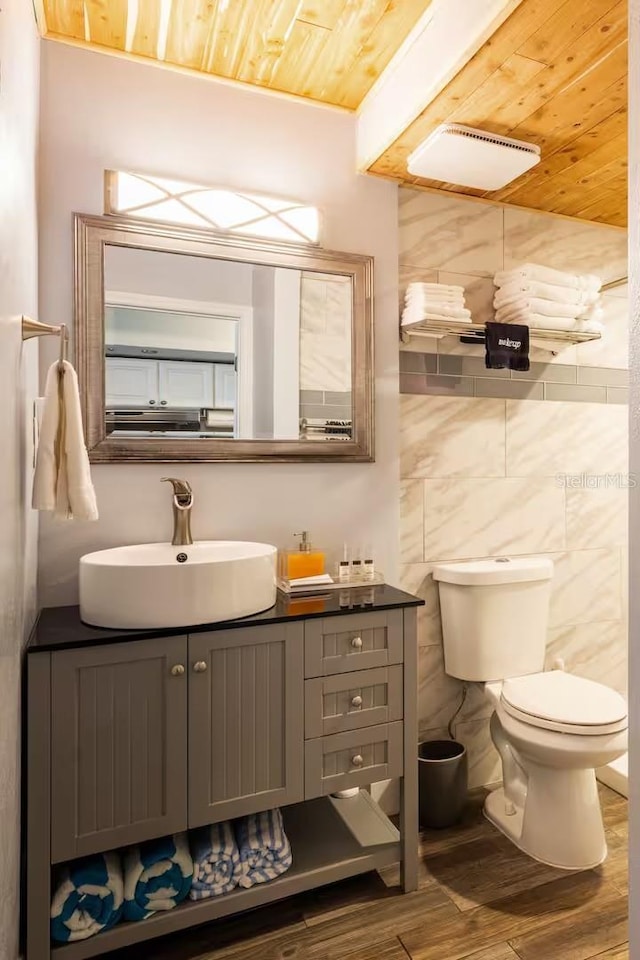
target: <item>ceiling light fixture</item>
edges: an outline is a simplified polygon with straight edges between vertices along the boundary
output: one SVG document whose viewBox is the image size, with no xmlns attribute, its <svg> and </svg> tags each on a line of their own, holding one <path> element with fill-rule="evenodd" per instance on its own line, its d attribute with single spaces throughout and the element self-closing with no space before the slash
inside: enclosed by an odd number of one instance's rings
<svg viewBox="0 0 640 960">
<path fill-rule="evenodd" d="M 418 177 L 486 191 L 498 190 L 517 178 L 540 162 L 540 148 L 533 144 L 456 124 L 445 124 L 438 127 L 408 158 L 407 167 L 409 173 Z"/>
</svg>

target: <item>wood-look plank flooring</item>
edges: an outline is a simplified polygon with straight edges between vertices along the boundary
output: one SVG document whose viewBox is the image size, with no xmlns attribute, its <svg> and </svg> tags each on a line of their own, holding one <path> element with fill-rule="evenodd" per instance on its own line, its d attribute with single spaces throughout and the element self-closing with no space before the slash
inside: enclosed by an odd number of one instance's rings
<svg viewBox="0 0 640 960">
<path fill-rule="evenodd" d="M 572 875 L 544 866 L 523 855 L 482 817 L 483 792 L 471 796 L 462 824 L 450 830 L 423 833 L 420 884 L 417 892 L 403 896 L 398 890 L 399 872 L 397 867 L 347 880 L 249 913 L 111 954 L 110 960 L 230 960 L 628 960 L 627 927 L 627 800 L 601 785 L 601 794 L 609 851 L 607 862 L 596 869 Z"/>
</svg>

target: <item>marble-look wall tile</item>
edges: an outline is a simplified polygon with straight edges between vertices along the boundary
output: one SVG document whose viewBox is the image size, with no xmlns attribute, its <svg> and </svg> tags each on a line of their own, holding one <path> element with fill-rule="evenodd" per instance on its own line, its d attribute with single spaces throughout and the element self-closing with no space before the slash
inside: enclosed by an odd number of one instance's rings
<svg viewBox="0 0 640 960">
<path fill-rule="evenodd" d="M 566 490 L 566 545 L 568 550 L 574 550 L 625 545 L 628 540 L 628 491 L 620 487 L 604 487 L 593 489 L 586 487 Z"/>
<path fill-rule="evenodd" d="M 549 624 L 551 629 L 572 625 L 623 619 L 621 548 L 613 547 L 605 549 L 577 551 L 551 555 L 554 565 L 554 573 L 551 583 L 551 598 Z"/>
<path fill-rule="evenodd" d="M 627 696 L 628 629 L 625 621 L 618 620 L 609 622 L 587 623 L 558 629 L 551 632 L 548 640 L 546 658 L 546 669 L 552 669 L 556 658 L 563 658 L 566 670 L 579 676 L 603 683 L 615 689 L 624 696 Z"/>
<path fill-rule="evenodd" d="M 601 339 L 580 344 L 576 347 L 578 363 L 585 366 L 603 366 L 627 369 L 629 365 L 629 305 L 627 300 L 610 294 L 605 294 L 600 301 L 604 312 L 602 322 L 604 328 Z"/>
<path fill-rule="evenodd" d="M 469 274 L 439 271 L 438 276 L 438 282 L 449 285 L 458 285 L 464 287 L 465 305 L 471 311 L 473 323 L 485 323 L 494 319 L 495 312 L 493 305 L 493 300 L 496 288 L 491 277 L 480 277 Z"/>
<path fill-rule="evenodd" d="M 399 192 L 400 263 L 489 277 L 503 268 L 503 208 L 489 204 L 482 204 L 442 193 L 433 193 L 402 187 Z"/>
<path fill-rule="evenodd" d="M 565 548 L 564 513 L 564 491 L 558 487 L 553 479 L 539 478 L 476 478 L 478 479 L 425 480 L 425 561 L 561 551 Z"/>
<path fill-rule="evenodd" d="M 400 442 L 401 474 L 403 478 L 420 477 L 505 476 L 504 446 L 505 440 L 505 405 L 503 400 L 411 395 L 403 395 L 400 399 Z"/>
<path fill-rule="evenodd" d="M 626 231 L 613 227 L 573 219 L 550 216 L 544 213 L 509 207 L 504 207 L 504 269 L 508 270 L 527 261 L 567 272 L 597 274 L 605 283 L 627 275 L 628 269 L 627 236 Z"/>
<path fill-rule="evenodd" d="M 419 597 L 425 601 L 425 605 L 417 609 L 417 621 L 418 645 L 422 646 L 435 645 L 441 645 L 442 639 L 438 591 L 437 586 L 432 577 L 432 565 L 424 563 L 400 564 L 399 584 L 400 588 Z"/>
<path fill-rule="evenodd" d="M 449 676 L 444 671 L 442 649 L 441 645 L 421 646 L 418 652 L 418 708 L 419 726 L 429 728 L 446 726 L 459 705 L 462 693 L 462 682 Z"/>
<path fill-rule="evenodd" d="M 344 336 L 334 336 L 324 333 L 317 333 L 301 330 L 300 337 L 300 388 L 308 390 L 339 391 L 347 391 L 351 389 L 351 355 L 350 344 Z"/>
<path fill-rule="evenodd" d="M 508 476 L 556 476 L 562 474 L 576 475 L 581 473 L 608 474 L 626 471 L 628 458 L 628 412 L 623 406 L 611 404 L 559 402 L 506 401 L 506 468 Z"/>
<path fill-rule="evenodd" d="M 424 559 L 424 500 L 423 481 L 419 479 L 403 480 L 401 482 L 400 523 L 400 558 L 403 563 L 421 563 Z"/>
<path fill-rule="evenodd" d="M 502 770 L 500 758 L 492 742 L 489 729 L 489 719 L 458 723 L 455 730 L 457 740 L 463 743 L 467 749 L 469 769 L 469 788 L 473 789 L 478 787 L 496 783 L 502 780 Z"/>
<path fill-rule="evenodd" d="M 493 706 L 483 692 L 481 684 L 468 684 L 466 696 L 462 705 L 463 685 L 461 680 L 448 676 L 445 671 L 442 645 L 420 646 L 418 669 L 418 708 L 419 728 L 426 729 L 447 726 L 457 712 L 456 725 L 472 721 L 484 720 L 490 717 L 493 711 Z"/>
</svg>

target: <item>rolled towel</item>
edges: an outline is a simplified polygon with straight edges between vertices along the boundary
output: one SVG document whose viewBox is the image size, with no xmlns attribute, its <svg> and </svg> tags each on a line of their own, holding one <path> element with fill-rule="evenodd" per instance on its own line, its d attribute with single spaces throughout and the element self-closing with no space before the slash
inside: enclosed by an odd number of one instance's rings
<svg viewBox="0 0 640 960">
<path fill-rule="evenodd" d="M 496 285 L 503 286 L 513 279 L 522 278 L 583 290 L 600 290 L 602 281 L 598 276 L 587 274 L 573 274 L 533 263 L 525 263 L 513 269 L 499 272 L 495 276 Z"/>
<path fill-rule="evenodd" d="M 124 918 L 132 922 L 148 918 L 156 912 L 172 909 L 188 895 L 192 880 L 193 863 L 190 855 L 186 833 L 149 841 L 127 849 L 124 854 Z"/>
<path fill-rule="evenodd" d="M 270 881 L 287 871 L 292 863 L 292 854 L 290 844 L 285 832 L 281 811 L 276 809 L 248 816 L 236 822 L 235 829 L 242 867 L 242 874 L 239 881 L 241 887 L 248 888 L 256 884 Z"/>
<path fill-rule="evenodd" d="M 228 893 L 238 885 L 242 870 L 240 854 L 231 824 L 227 821 L 197 829 L 191 832 L 189 839 L 194 871 L 192 884 L 189 895 L 192 900 L 199 900 Z"/>
<path fill-rule="evenodd" d="M 84 940 L 112 927 L 121 917 L 123 906 L 123 875 L 121 862 L 117 853 L 111 852 L 85 858 L 60 868 L 56 878 L 50 913 L 50 934 L 52 939 L 59 942 Z"/>
<path fill-rule="evenodd" d="M 587 307 L 597 301 L 600 293 L 596 290 L 579 290 L 536 281 L 523 280 L 519 282 L 513 282 L 499 286 L 494 299 L 502 303 L 525 296 L 542 298 L 557 303 L 564 303 L 578 309 Z"/>
</svg>

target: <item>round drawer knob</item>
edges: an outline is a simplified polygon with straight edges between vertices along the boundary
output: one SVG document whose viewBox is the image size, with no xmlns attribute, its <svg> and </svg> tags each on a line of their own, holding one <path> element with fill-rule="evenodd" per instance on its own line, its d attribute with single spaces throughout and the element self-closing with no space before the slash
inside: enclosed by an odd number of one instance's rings
<svg viewBox="0 0 640 960">
<path fill-rule="evenodd" d="M 204 661 L 197 661 L 193 666 L 194 671 L 199 673 L 207 671 L 207 663 Z"/>
<path fill-rule="evenodd" d="M 171 669 L 171 675 L 175 677 L 179 677 L 183 676 L 185 672 L 185 667 L 181 664 L 175 664 Z"/>
<path fill-rule="evenodd" d="M 362 637 L 358 636 L 355 636 L 351 641 L 351 646 L 356 649 L 361 649 L 363 645 Z"/>
<path fill-rule="evenodd" d="M 149 405 L 155 405 L 156 401 L 154 400 L 149 400 Z"/>
<path fill-rule="evenodd" d="M 167 405 L 168 401 L 166 400 L 161 400 L 161 405 Z"/>
<path fill-rule="evenodd" d="M 360 755 L 356 755 L 351 758 L 351 764 L 358 767 L 363 765 L 363 757 Z"/>
<path fill-rule="evenodd" d="M 363 700 L 362 702 L 362 697 L 358 695 L 357 695 L 352 698 L 351 702 L 352 706 L 358 708 L 362 706 Z"/>
</svg>

